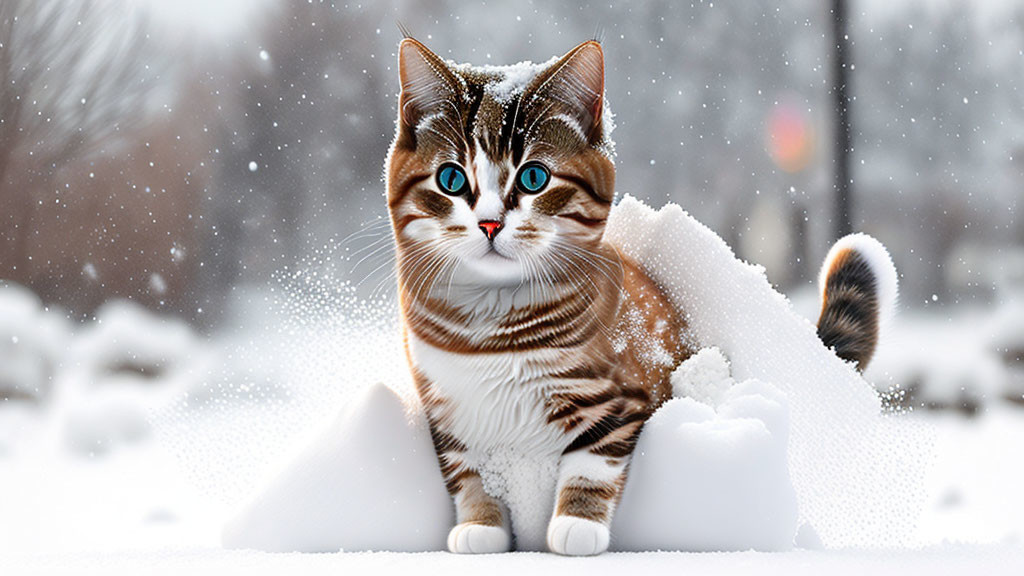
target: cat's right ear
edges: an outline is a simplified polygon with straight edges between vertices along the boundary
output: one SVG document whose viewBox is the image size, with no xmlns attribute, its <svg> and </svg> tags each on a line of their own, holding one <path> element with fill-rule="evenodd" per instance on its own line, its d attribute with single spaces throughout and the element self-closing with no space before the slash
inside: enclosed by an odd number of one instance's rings
<svg viewBox="0 0 1024 576">
<path fill-rule="evenodd" d="M 413 136 L 418 125 L 424 118 L 437 114 L 448 114 L 458 118 L 458 100 L 460 92 L 460 82 L 440 58 L 415 39 L 404 38 L 399 46 L 399 71 L 401 87 L 401 93 L 399 101 L 399 119 L 402 130 L 408 130 Z"/>
</svg>

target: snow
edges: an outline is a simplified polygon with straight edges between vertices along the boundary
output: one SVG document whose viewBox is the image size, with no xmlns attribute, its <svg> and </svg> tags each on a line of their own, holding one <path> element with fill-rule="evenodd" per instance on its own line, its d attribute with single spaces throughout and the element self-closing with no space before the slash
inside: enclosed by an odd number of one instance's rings
<svg viewBox="0 0 1024 576">
<path fill-rule="evenodd" d="M 39 299 L 27 289 L 18 285 L 0 283 L 0 398 L 25 397 L 41 401 L 49 394 L 54 370 L 61 351 L 70 334 L 70 327 L 59 312 L 45 309 Z"/>
<path fill-rule="evenodd" d="M 953 410 L 968 415 L 975 414 L 986 405 L 1004 399 L 1019 399 L 1024 391 L 1023 365 L 1007 359 L 1008 351 L 1024 348 L 1013 345 L 1024 323 L 1024 309 L 1009 301 L 991 310 L 969 308 L 953 311 L 945 317 L 919 312 L 907 314 L 902 322 L 893 324 L 866 374 L 892 405 L 917 410 Z"/>
<path fill-rule="evenodd" d="M 789 470 L 796 493 L 801 523 L 809 523 L 826 547 L 897 545 L 909 541 L 924 495 L 921 479 L 929 462 L 927 433 L 905 426 L 897 435 L 895 417 L 883 417 L 881 404 L 874 390 L 858 373 L 822 345 L 812 324 L 794 312 L 787 300 L 770 286 L 761 267 L 740 263 L 722 239 L 672 203 L 657 211 L 628 196 L 610 214 L 605 239 L 641 263 L 666 290 L 678 309 L 685 311 L 694 338 L 701 347 L 716 346 L 728 357 L 735 380 L 757 379 L 774 385 L 788 400 L 790 417 Z"/>
<path fill-rule="evenodd" d="M 75 335 L 68 345 L 66 355 L 70 369 L 62 371 L 57 375 L 59 394 L 54 403 L 64 419 L 62 436 L 69 447 L 83 454 L 93 454 L 138 441 L 152 434 L 151 414 L 175 403 L 181 395 L 201 386 L 208 373 L 210 358 L 201 348 L 193 330 L 181 319 L 155 316 L 139 305 L 128 301 L 110 301 L 95 312 L 96 321 Z"/>
<path fill-rule="evenodd" d="M 785 550 L 792 547 L 796 526 L 796 504 L 786 462 L 787 420 L 785 400 L 772 386 L 752 380 L 729 386 L 719 401 L 710 406 L 685 397 L 668 403 L 652 418 L 639 443 L 629 482 L 613 526 L 613 550 Z M 399 396 L 381 383 L 367 388 L 310 447 L 265 488 L 228 523 L 223 539 L 225 547 L 281 552 L 363 551 L 368 550 L 418 551 L 443 550 L 448 529 L 453 525 L 453 509 L 442 482 L 427 429 L 415 403 L 406 407 Z M 516 472 L 500 488 L 518 491 L 501 495 L 517 501 L 534 502 L 542 477 L 528 462 L 506 462 Z M 681 366 L 677 379 L 724 365 L 724 359 L 713 351 L 706 351 Z M 552 495 L 544 493 L 539 499 L 550 503 Z"/>
<path fill-rule="evenodd" d="M 728 361 L 718 348 L 712 347 L 700 350 L 675 370 L 670 378 L 673 388 L 673 396 L 679 398 L 691 398 L 697 401 L 714 407 L 720 403 L 723 395 L 734 383 L 730 373 Z"/>
<path fill-rule="evenodd" d="M 0 503 L 0 572 L 135 573 L 152 565 L 201 573 L 241 566 L 272 566 L 312 573 L 327 570 L 485 570 L 560 569 L 578 561 L 522 552 L 501 559 L 455 559 L 447 553 L 304 555 L 218 549 L 223 526 L 226 544 L 270 550 L 442 549 L 452 514 L 430 443 L 410 397 L 391 308 L 359 301 L 348 289 L 329 282 L 329 272 L 302 271 L 290 278 L 282 303 L 255 297 L 244 317 L 280 304 L 289 321 L 270 315 L 261 330 L 205 339 L 180 324 L 125 303 L 108 305 L 85 325 L 71 332 L 58 311 L 47 311 L 24 288 L 0 288 L 0 304 L 9 303 L 3 326 L 22 346 L 46 321 L 62 327 L 60 348 L 35 347 L 29 357 L 55 357 L 54 392 L 38 409 L 22 401 L 0 405 L 0 492 L 20 495 Z M 691 324 L 703 349 L 673 374 L 674 399 L 653 417 L 640 440 L 628 485 L 612 529 L 612 550 L 789 550 L 774 554 L 608 554 L 588 569 L 601 573 L 628 566 L 727 573 L 746 565 L 789 573 L 893 573 L 900 571 L 1018 573 L 1022 565 L 1019 483 L 1024 475 L 1016 450 L 1024 439 L 1024 424 L 1017 409 L 985 405 L 974 421 L 953 415 L 881 417 L 878 400 L 861 404 L 864 380 L 817 343 L 812 330 L 766 282 L 760 270 L 735 260 L 721 241 L 674 206 L 655 212 L 627 198 L 614 210 L 609 234 L 651 268 L 677 301 L 704 297 L 704 308 L 688 308 Z M 983 351 L 993 355 L 1016 341 L 1007 315 L 1017 309 L 1010 303 L 988 316 L 972 310 L 943 321 L 950 345 L 925 354 L 938 331 L 932 318 L 901 316 L 880 354 L 879 369 L 897 370 L 900 358 L 911 364 L 957 359 L 967 365 Z M 932 467 L 919 432 L 924 422 L 936 423 L 936 465 Z M 289 440 L 305 449 L 288 467 L 280 459 Z M 687 247 L 686 251 L 644 251 L 646 241 Z M 829 491 L 845 489 L 852 482 L 868 483 L 839 494 L 852 500 L 845 508 Z M 934 546 L 921 550 L 878 550 L 909 542 Z M 940 544 L 948 540 L 993 543 L 987 547 Z M 802 441 L 838 455 L 809 461 L 817 452 Z M 923 341 L 920 355 L 903 353 L 914 339 Z M 957 330 L 976 346 L 967 349 L 951 337 Z M 711 294 L 715 282 L 735 288 Z M 893 464 L 892 450 L 903 451 L 905 459 Z M 628 225 L 640 234 L 614 236 Z M 852 388 L 836 390 L 832 377 Z M 807 488 L 820 480 L 824 491 Z"/>
<path fill-rule="evenodd" d="M 789 421 L 787 401 L 777 388 L 755 379 L 736 384 L 720 372 L 726 361 L 717 350 L 708 349 L 686 361 L 673 376 L 673 380 L 692 379 L 694 375 L 711 375 L 717 399 L 708 404 L 691 397 L 674 398 L 661 407 L 648 422 L 637 445 L 628 482 L 613 523 L 613 549 L 628 551 L 660 550 L 713 551 L 747 550 L 782 551 L 792 548 L 797 528 L 797 505 L 786 458 Z"/>
<path fill-rule="evenodd" d="M 236 383 L 209 382 L 222 391 L 172 414 L 192 435 L 168 437 L 168 421 L 152 421 L 158 432 L 104 453 L 86 454 L 70 448 L 61 435 L 70 407 L 54 401 L 38 409 L 17 401 L 0 404 L 0 436 L 10 447 L 0 450 L 0 493 L 18 496 L 0 499 L 0 574 L 91 574 L 280 572 L 312 573 L 450 573 L 454 571 L 482 571 L 495 574 L 582 569 L 597 574 L 635 570 L 730 574 L 754 571 L 793 574 L 1019 574 L 1024 567 L 1024 549 L 1018 545 L 1024 533 L 1024 505 L 1019 488 L 1024 479 L 1024 464 L 1017 454 L 1024 439 L 1024 419 L 1013 405 L 989 405 L 972 420 L 950 413 L 918 413 L 890 420 L 898 435 L 911 434 L 924 422 L 934 425 L 936 462 L 924 479 L 927 495 L 913 543 L 927 547 L 881 550 L 876 547 L 821 550 L 808 526 L 800 527 L 796 550 L 779 553 L 608 553 L 598 559 L 572 559 L 529 553 L 467 558 L 441 552 L 414 554 L 388 553 L 288 554 L 220 549 L 220 532 L 232 503 L 218 491 L 203 491 L 228 468 L 274 458 L 267 441 L 255 432 L 268 427 L 277 435 L 312 426 L 322 432 L 340 424 L 337 411 L 349 396 L 315 394 L 316 387 L 345 388 L 352 383 L 318 380 L 348 365 L 357 379 L 369 375 L 357 364 L 360 358 L 371 365 L 393 355 L 370 327 L 393 327 L 392 311 L 383 309 L 359 322 L 348 307 L 326 309 L 312 305 L 289 312 L 307 320 L 313 315 L 322 319 L 302 328 L 275 318 L 270 332 L 221 335 L 211 340 L 192 334 L 185 362 L 195 361 L 196 349 L 215 349 L 222 364 L 250 365 L 261 358 L 273 364 L 294 355 L 294 362 L 279 365 L 280 372 L 256 372 L 279 387 L 300 384 L 319 409 L 331 414 L 326 427 L 297 399 L 283 404 L 272 398 L 254 401 L 238 391 L 251 374 L 227 372 L 214 377 L 234 379 Z M 686 411 L 726 420 L 736 415 L 724 413 L 725 394 L 733 387 L 730 363 L 720 353 L 708 348 L 678 371 L 673 382 L 683 390 L 704 391 L 698 398 L 708 409 L 687 402 Z M 415 417 L 398 409 L 395 399 L 374 386 L 355 397 L 362 406 L 372 397 L 370 413 L 392 421 L 387 427 L 414 426 Z M 899 333 L 923 335 L 934 331 L 920 316 L 898 317 L 891 346 L 900 347 Z M 950 326 L 977 327 L 986 316 L 974 312 L 948 318 Z M 55 383 L 67 382 L 61 372 L 79 370 L 65 352 Z M 250 317 L 268 306 L 261 296 L 248 294 L 254 304 L 242 315 Z M 277 428 L 269 414 L 291 413 L 290 428 Z M 378 366 L 377 376 L 394 378 L 402 367 Z M 770 430 L 774 406 L 756 412 Z M 109 344 L 108 358 L 125 357 L 114 351 L 132 338 Z M 300 298 L 308 304 L 327 293 L 306 292 Z M 773 391 L 758 388 L 752 398 L 772 398 Z M 265 342 L 266 348 L 245 350 L 245 342 Z M 224 441 L 237 456 L 210 447 Z M 76 334 L 96 334 L 93 320 Z M 189 460 L 182 452 L 208 453 L 200 460 Z M 340 346 L 347 346 L 340 358 L 324 356 Z M 662 435 L 648 430 L 644 443 Z M 433 454 L 422 438 L 418 449 Z M 633 481 L 647 474 L 637 466 Z M 634 499 L 621 513 L 641 505 Z M 955 350 L 941 349 L 936 356 L 954 354 Z M 82 393 L 95 393 L 103 387 L 84 388 Z M 613 539 L 613 546 L 623 545 L 621 534 Z M 23 335 L 32 325 L 17 327 Z M 790 417 L 791 435 L 797 421 Z"/>
<path fill-rule="evenodd" d="M 869 383 L 821 344 L 814 330 L 768 283 L 761 269 L 739 262 L 719 237 L 672 204 L 658 212 L 628 197 L 612 211 L 605 238 L 643 264 L 663 286 L 678 307 L 686 312 L 695 341 L 702 346 L 720 346 L 701 351 L 673 374 L 673 389 L 684 397 L 670 401 L 653 416 L 640 439 L 630 478 L 612 527 L 612 548 L 623 550 L 786 550 L 792 547 L 801 523 L 802 540 L 833 548 L 854 545 L 891 545 L 909 540 L 924 498 L 923 475 L 927 457 L 916 433 L 905 425 L 898 436 Z M 378 384 L 365 399 L 340 417 L 334 431 L 325 434 L 230 523 L 224 544 L 268 550 L 426 550 L 420 536 L 451 526 L 444 516 L 409 510 L 413 517 L 397 513 L 369 532 L 353 531 L 349 518 L 367 518 L 366 504 L 404 500 L 413 486 L 392 487 L 363 481 L 362 472 L 381 458 L 398 466 L 395 475 L 422 480 L 421 487 L 440 495 L 436 460 L 409 457 L 410 447 L 375 446 L 372 435 L 354 434 L 369 422 L 392 422 L 393 429 L 374 428 L 384 442 L 409 431 L 407 421 L 383 417 L 388 398 L 391 412 L 402 412 L 394 394 Z M 484 484 L 516 510 L 530 510 L 552 500 L 552 471 L 521 454 L 504 463 L 502 482 Z M 392 350 L 380 350 L 377 364 L 402 362 Z M 519 533 L 519 538 L 532 541 L 533 533 Z M 421 442 L 420 453 L 430 453 L 430 446 Z M 665 250 L 665 246 L 686 246 L 685 250 Z M 550 515 L 550 503 L 538 514 Z"/>
<path fill-rule="evenodd" d="M 530 61 L 524 61 L 510 65 L 473 65 L 464 63 L 446 62 L 451 68 L 466 72 L 479 72 L 497 75 L 500 79 L 487 85 L 484 90 L 497 102 L 503 106 L 507 104 L 516 96 L 521 94 L 538 73 L 554 64 L 560 58 L 556 56 L 543 63 L 534 63 Z"/>
<path fill-rule="evenodd" d="M 294 463 L 225 527 L 223 542 L 226 547 L 281 552 L 323 552 L 383 549 L 408 552 L 444 549 L 448 528 L 454 524 L 454 509 L 443 482 L 425 420 L 421 417 L 410 418 L 401 398 L 383 384 L 376 384 L 367 388 L 338 418 L 334 425 Z"/>
<path fill-rule="evenodd" d="M 968 546 L 945 545 L 931 548 L 897 551 L 799 551 L 783 554 L 750 552 L 713 554 L 659 553 L 609 553 L 597 558 L 568 558 L 539 553 L 521 553 L 498 555 L 456 555 L 442 552 L 409 554 L 393 553 L 285 554 L 188 548 L 153 552 L 131 552 L 114 556 L 93 553 L 21 556 L 0 560 L 0 567 L 5 573 L 134 575 L 139 574 L 229 574 L 241 572 L 252 575 L 271 574 L 335 575 L 340 574 L 384 574 L 428 576 L 472 573 L 493 576 L 507 575 L 584 573 L 596 576 L 630 574 L 693 574 L 710 575 L 765 574 L 851 576 L 905 576 L 909 574 L 926 574 L 933 576 L 984 574 L 988 576 L 1017 575 L 1024 571 L 1024 552 L 1013 546 Z"/>
</svg>

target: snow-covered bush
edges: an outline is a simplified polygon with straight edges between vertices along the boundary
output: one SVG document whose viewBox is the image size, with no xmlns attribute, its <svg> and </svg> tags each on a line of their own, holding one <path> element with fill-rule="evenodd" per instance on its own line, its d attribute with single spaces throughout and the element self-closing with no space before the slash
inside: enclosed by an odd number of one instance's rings
<svg viewBox="0 0 1024 576">
<path fill-rule="evenodd" d="M 41 403 L 51 395 L 53 377 L 70 337 L 69 321 L 59 312 L 46 308 L 35 294 L 20 285 L 0 281 L 0 400 L 27 400 Z"/>
<path fill-rule="evenodd" d="M 964 309 L 944 317 L 931 313 L 915 313 L 902 316 L 882 342 L 875 359 L 865 374 L 875 385 L 890 407 L 899 409 L 951 411 L 968 416 L 974 416 L 993 403 L 1024 393 L 1020 374 L 1024 367 L 1015 363 L 1017 351 L 1024 350 L 1024 307 L 1008 302 L 993 309 Z"/>
<path fill-rule="evenodd" d="M 185 322 L 177 318 L 158 316 L 137 303 L 125 300 L 115 300 L 105 304 L 95 313 L 95 321 L 82 331 L 75 346 L 76 358 L 84 370 L 89 373 L 91 384 L 98 386 L 110 384 L 134 384 L 159 386 L 166 383 L 184 370 L 193 354 L 200 345 L 194 332 Z"/>
<path fill-rule="evenodd" d="M 1002 398 L 1017 404 L 1024 404 L 1024 285 L 1019 292 L 994 311 L 989 326 L 991 337 L 989 348 L 996 356 L 1005 372 L 1004 385 L 1001 391 Z"/>
<path fill-rule="evenodd" d="M 86 453 L 103 452 L 120 443 L 135 441 L 147 437 L 151 430 L 150 415 L 206 380 L 209 352 L 203 342 L 187 324 L 180 319 L 160 316 L 131 301 L 110 301 L 97 310 L 94 320 L 80 331 L 72 345 L 70 366 L 59 379 L 65 443 L 74 450 Z"/>
</svg>

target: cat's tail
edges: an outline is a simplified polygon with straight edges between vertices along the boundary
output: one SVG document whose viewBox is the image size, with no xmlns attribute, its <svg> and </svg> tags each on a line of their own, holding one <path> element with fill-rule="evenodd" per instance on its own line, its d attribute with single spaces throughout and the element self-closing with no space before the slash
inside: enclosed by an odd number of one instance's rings
<svg viewBox="0 0 1024 576">
<path fill-rule="evenodd" d="M 861 372 L 866 368 L 876 349 L 881 328 L 892 316 L 895 310 L 898 293 L 897 272 L 887 250 L 880 242 L 868 235 L 859 233 L 847 235 L 836 242 L 825 259 L 819 277 L 822 300 L 822 310 L 818 321 L 817 332 L 824 344 L 845 360 L 855 362 Z"/>
</svg>

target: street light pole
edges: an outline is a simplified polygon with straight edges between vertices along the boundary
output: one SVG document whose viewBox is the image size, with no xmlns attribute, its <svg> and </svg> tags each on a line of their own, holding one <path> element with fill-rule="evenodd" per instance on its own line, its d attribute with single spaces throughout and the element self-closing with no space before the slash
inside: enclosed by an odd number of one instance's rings
<svg viewBox="0 0 1024 576">
<path fill-rule="evenodd" d="M 849 84 L 850 71 L 848 60 L 850 50 L 845 0 L 832 0 L 833 32 L 833 52 L 832 81 L 836 123 L 834 127 L 834 184 L 835 200 L 834 225 L 837 238 L 852 232 L 850 162 L 852 144 L 850 113 Z"/>
</svg>

